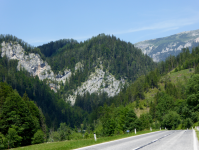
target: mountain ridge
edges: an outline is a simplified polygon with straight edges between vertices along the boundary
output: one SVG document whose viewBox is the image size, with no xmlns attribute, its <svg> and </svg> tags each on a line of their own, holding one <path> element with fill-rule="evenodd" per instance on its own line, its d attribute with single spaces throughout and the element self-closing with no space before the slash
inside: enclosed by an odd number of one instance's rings
<svg viewBox="0 0 199 150">
<path fill-rule="evenodd" d="M 172 35 L 165 37 L 148 40 L 143 41 L 133 44 L 137 47 L 141 49 L 144 54 L 146 54 L 152 58 L 153 58 L 153 60 L 157 62 L 162 61 L 164 61 L 168 56 L 173 55 L 175 56 L 181 52 L 182 48 L 189 48 L 191 49 L 193 47 L 198 46 L 199 42 L 199 28 L 198 30 L 186 31 L 182 32 Z"/>
</svg>

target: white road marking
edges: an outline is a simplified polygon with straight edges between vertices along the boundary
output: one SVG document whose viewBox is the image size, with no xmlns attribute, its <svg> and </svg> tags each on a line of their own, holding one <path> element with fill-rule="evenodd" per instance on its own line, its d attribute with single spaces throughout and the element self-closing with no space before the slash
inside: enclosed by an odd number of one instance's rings
<svg viewBox="0 0 199 150">
<path fill-rule="evenodd" d="M 198 143 L 195 130 L 193 130 L 193 144 L 194 150 L 198 150 Z"/>
<path fill-rule="evenodd" d="M 165 135 L 164 136 L 159 138 L 160 139 L 156 139 L 144 145 L 133 149 L 134 150 L 138 150 L 153 143 L 158 141 L 159 140 L 160 140 L 165 137 L 170 135 L 171 134 L 175 132 L 172 132 L 172 133 Z M 194 150 L 195 150 L 195 149 L 194 148 Z"/>
<path fill-rule="evenodd" d="M 144 135 L 151 134 L 158 132 L 161 132 L 159 131 L 154 131 L 156 132 L 152 132 L 144 134 L 137 135 L 125 138 L 120 139 L 107 142 L 95 144 L 96 145 L 92 145 L 80 148 L 74 149 L 75 150 L 81 150 L 86 148 L 93 147 L 99 145 L 105 144 L 113 142 L 122 140 L 126 140 L 126 139 L 140 136 Z"/>
</svg>

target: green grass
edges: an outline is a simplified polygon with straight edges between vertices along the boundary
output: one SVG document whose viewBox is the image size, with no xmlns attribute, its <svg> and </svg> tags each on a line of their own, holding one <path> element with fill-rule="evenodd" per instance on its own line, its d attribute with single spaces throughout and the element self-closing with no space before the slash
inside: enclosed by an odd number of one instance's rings
<svg viewBox="0 0 199 150">
<path fill-rule="evenodd" d="M 187 69 L 176 72 L 172 71 L 171 72 L 167 74 L 167 78 L 168 76 L 169 78 L 170 79 L 172 83 L 177 84 L 177 82 L 181 82 L 183 85 L 186 81 L 187 80 L 194 74 L 194 68 L 189 68 L 191 69 Z M 166 79 L 166 76 L 165 75 L 162 79 L 164 79 L 162 80 Z"/>
<path fill-rule="evenodd" d="M 111 141 L 128 137 L 133 136 L 135 136 L 135 133 L 131 133 L 127 134 L 119 135 L 108 137 L 106 137 L 98 138 L 97 141 L 94 141 L 94 137 L 93 139 L 75 140 L 65 141 L 58 142 L 46 143 L 34 145 L 23 147 L 16 148 L 13 150 L 69 150 L 73 149 L 87 146 L 101 143 Z M 137 135 L 153 132 L 158 131 L 160 130 L 155 130 L 151 131 L 145 130 L 147 131 L 143 131 L 137 132 L 136 136 Z"/>
</svg>

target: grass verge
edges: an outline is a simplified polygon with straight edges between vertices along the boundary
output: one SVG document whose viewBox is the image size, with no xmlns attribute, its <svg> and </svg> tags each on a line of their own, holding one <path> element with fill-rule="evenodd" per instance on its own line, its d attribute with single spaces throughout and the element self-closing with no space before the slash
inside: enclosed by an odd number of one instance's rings
<svg viewBox="0 0 199 150">
<path fill-rule="evenodd" d="M 69 150 L 82 147 L 88 146 L 101 143 L 115 140 L 124 138 L 133 136 L 138 135 L 144 134 L 152 132 L 158 131 L 160 130 L 155 130 L 151 131 L 147 130 L 148 131 L 140 131 L 136 133 L 138 134 L 132 133 L 126 134 L 113 136 L 109 137 L 106 137 L 98 138 L 97 141 L 93 141 L 95 140 L 93 139 L 75 140 L 65 141 L 58 142 L 46 143 L 34 145 L 22 147 L 16 148 L 12 150 L 16 150 L 49 150 Z"/>
<path fill-rule="evenodd" d="M 197 138 L 199 142 L 199 131 L 197 130 L 195 130 L 196 132 Z"/>
</svg>

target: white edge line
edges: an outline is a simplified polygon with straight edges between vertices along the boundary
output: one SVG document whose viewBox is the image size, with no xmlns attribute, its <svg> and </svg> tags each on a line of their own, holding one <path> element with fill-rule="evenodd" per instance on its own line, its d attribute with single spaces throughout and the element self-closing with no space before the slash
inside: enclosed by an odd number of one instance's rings
<svg viewBox="0 0 199 150">
<path fill-rule="evenodd" d="M 195 130 L 193 130 L 193 144 L 194 150 L 198 150 L 198 143 Z"/>
<path fill-rule="evenodd" d="M 99 145 L 102 144 L 100 145 L 113 142 L 123 140 L 130 138 L 144 135 L 149 134 L 156 133 L 157 132 L 161 132 L 159 131 L 154 131 L 156 132 L 152 132 L 144 134 L 137 135 L 125 138 L 115 140 L 101 143 L 96 144 L 88 146 L 75 149 L 73 150 L 79 150 L 90 147 Z M 194 148 L 194 150 L 195 150 L 195 149 Z"/>
</svg>

